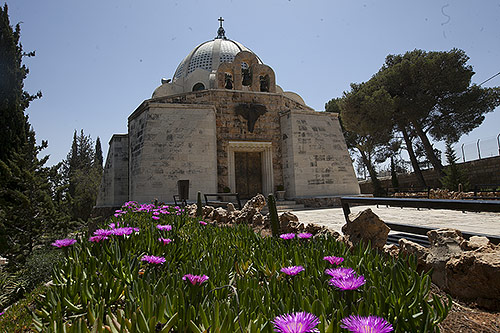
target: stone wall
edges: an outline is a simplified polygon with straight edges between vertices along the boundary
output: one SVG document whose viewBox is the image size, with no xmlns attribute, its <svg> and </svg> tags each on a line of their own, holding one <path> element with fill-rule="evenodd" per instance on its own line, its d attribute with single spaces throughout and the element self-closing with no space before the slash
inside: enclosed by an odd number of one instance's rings
<svg viewBox="0 0 500 333">
<path fill-rule="evenodd" d="M 214 105 L 216 110 L 217 142 L 217 191 L 222 192 L 225 186 L 230 187 L 228 166 L 229 159 L 227 151 L 227 147 L 230 141 L 247 141 L 272 142 L 272 158 L 273 180 L 274 187 L 280 184 L 284 184 L 282 168 L 282 151 L 280 125 L 280 113 L 292 109 L 306 110 L 313 115 L 319 114 L 312 109 L 280 94 L 272 93 L 237 91 L 221 89 L 216 89 L 164 97 L 151 100 L 157 103 L 164 103 L 203 104 Z M 240 105 L 247 105 L 250 109 L 258 107 L 262 114 L 254 121 L 253 128 L 249 128 L 249 120 L 242 115 L 237 113 L 236 108 Z"/>
<path fill-rule="evenodd" d="M 101 183 L 96 202 L 96 206 L 101 207 L 112 206 L 110 207 L 121 206 L 124 202 L 128 201 L 128 134 L 114 134 L 110 140 L 109 144 L 109 148 L 104 169 Z"/>
<path fill-rule="evenodd" d="M 297 110 L 292 110 L 281 114 L 281 125 L 283 144 L 284 182 L 288 197 L 297 198 L 346 194 L 359 194 L 359 189 L 352 164 L 339 123 L 337 114 L 329 113 L 314 113 Z"/>
<path fill-rule="evenodd" d="M 147 102 L 129 117 L 130 155 L 129 175 L 130 200 L 141 202 L 149 202 L 154 199 L 165 202 L 173 202 L 173 195 L 178 194 L 177 181 L 186 179 L 190 181 L 189 200 L 196 200 L 197 190 L 207 194 L 215 191 L 217 183 L 216 172 L 216 144 L 215 111 L 214 107 L 209 105 L 190 105 Z"/>
<path fill-rule="evenodd" d="M 500 156 L 496 156 L 462 163 L 457 163 L 460 167 L 465 169 L 469 180 L 469 184 L 472 190 L 475 184 L 500 184 Z M 414 173 L 409 174 L 399 174 L 398 177 L 400 188 L 421 188 Z M 442 186 L 434 169 L 427 170 L 423 170 L 422 172 L 428 186 L 432 188 L 441 188 Z M 373 193 L 373 189 L 370 181 L 363 181 L 359 183 L 362 193 Z M 381 179 L 382 187 L 387 188 L 392 187 L 390 176 Z"/>
</svg>

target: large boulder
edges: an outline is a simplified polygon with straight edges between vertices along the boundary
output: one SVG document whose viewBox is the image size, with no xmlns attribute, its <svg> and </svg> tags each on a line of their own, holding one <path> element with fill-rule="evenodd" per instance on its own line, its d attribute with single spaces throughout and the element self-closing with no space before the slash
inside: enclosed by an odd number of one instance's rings
<svg viewBox="0 0 500 333">
<path fill-rule="evenodd" d="M 342 231 L 344 234 L 347 241 L 353 245 L 357 244 L 361 241 L 365 242 L 370 241 L 373 248 L 383 249 L 383 248 L 387 241 L 387 237 L 390 229 L 377 215 L 373 213 L 371 209 L 367 209 L 355 214 L 351 214 L 349 217 L 349 221 L 342 227 Z"/>
<path fill-rule="evenodd" d="M 418 261 L 418 269 L 427 270 L 432 270 L 432 280 L 438 287 L 454 296 L 465 300 L 472 301 L 481 306 L 493 310 L 500 310 L 500 246 L 493 245 L 487 238 L 475 236 L 466 241 L 459 230 L 451 229 L 430 230 L 427 234 L 430 244 L 429 249 L 404 239 L 399 240 L 400 254 L 416 254 Z"/>
<path fill-rule="evenodd" d="M 443 228 L 445 229 L 432 230 L 427 233 L 430 245 L 425 261 L 428 267 L 433 268 L 432 281 L 437 285 L 441 287 L 446 287 L 448 279 L 445 270 L 446 263 L 452 258 L 461 254 L 462 252 L 461 244 L 465 241 L 460 231 L 455 229 Z"/>
<path fill-rule="evenodd" d="M 304 225 L 300 223 L 298 217 L 292 213 L 290 212 L 283 212 L 283 213 L 279 215 L 279 222 L 280 232 L 283 233 L 291 233 L 302 232 L 304 229 Z"/>
<path fill-rule="evenodd" d="M 474 301 L 479 305 L 492 310 L 500 310 L 500 248 L 482 247 L 474 251 L 466 251 L 457 256 L 452 258 L 446 263 L 445 272 L 447 279 L 447 284 L 445 290 L 451 294 L 460 298 Z"/>
<path fill-rule="evenodd" d="M 403 238 L 401 238 L 398 243 L 399 247 L 399 255 L 409 256 L 410 255 L 415 255 L 417 259 L 417 270 L 421 271 L 422 270 L 426 270 L 427 266 L 426 260 L 429 253 L 428 249 L 421 245 Z"/>
<path fill-rule="evenodd" d="M 252 223 L 253 217 L 256 213 L 260 213 L 261 210 L 265 207 L 266 203 L 265 197 L 261 194 L 258 194 L 247 202 L 242 209 L 238 216 L 234 217 L 234 222 L 239 224 L 242 223 L 248 224 Z"/>
</svg>

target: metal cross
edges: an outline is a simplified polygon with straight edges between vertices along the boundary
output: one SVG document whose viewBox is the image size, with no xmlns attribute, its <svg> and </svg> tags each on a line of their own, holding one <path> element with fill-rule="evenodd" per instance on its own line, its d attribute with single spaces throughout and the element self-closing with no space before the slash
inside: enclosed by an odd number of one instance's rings
<svg viewBox="0 0 500 333">
<path fill-rule="evenodd" d="M 220 26 L 221 28 L 224 20 L 221 16 L 218 20 L 220 22 Z"/>
</svg>

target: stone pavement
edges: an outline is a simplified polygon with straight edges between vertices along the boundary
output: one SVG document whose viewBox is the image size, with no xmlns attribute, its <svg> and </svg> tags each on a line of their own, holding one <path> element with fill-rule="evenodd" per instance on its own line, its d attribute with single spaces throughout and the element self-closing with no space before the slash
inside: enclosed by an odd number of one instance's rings
<svg viewBox="0 0 500 333">
<path fill-rule="evenodd" d="M 367 208 L 371 208 L 374 213 L 380 217 L 383 221 L 402 224 L 406 223 L 411 225 L 422 226 L 439 229 L 440 228 L 453 228 L 463 231 L 500 236 L 500 213 L 488 213 L 464 212 L 451 210 L 447 210 L 406 208 L 379 206 L 355 206 L 351 208 L 351 213 L 356 213 Z M 291 212 L 296 215 L 301 223 L 313 223 L 326 226 L 341 233 L 341 228 L 345 223 L 345 221 L 342 208 L 326 208 L 324 209 L 317 209 L 294 211 Z"/>
</svg>

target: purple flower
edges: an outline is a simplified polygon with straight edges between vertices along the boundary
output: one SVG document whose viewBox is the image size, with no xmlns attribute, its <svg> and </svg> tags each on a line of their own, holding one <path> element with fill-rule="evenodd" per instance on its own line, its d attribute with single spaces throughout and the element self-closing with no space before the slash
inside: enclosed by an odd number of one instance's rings
<svg viewBox="0 0 500 333">
<path fill-rule="evenodd" d="M 138 228 L 126 227 L 121 227 L 123 228 L 119 228 L 113 229 L 111 230 L 111 234 L 117 236 L 123 236 L 132 234 L 133 231 L 138 232 L 139 230 Z"/>
<path fill-rule="evenodd" d="M 163 245 L 170 244 L 168 243 L 172 242 L 172 239 L 166 238 L 160 238 L 162 237 L 158 238 L 159 241 L 163 243 Z"/>
<path fill-rule="evenodd" d="M 168 231 L 172 230 L 172 226 L 170 225 L 160 225 L 160 224 L 156 226 L 158 228 L 156 229 Z"/>
<path fill-rule="evenodd" d="M 100 242 L 100 241 L 108 239 L 108 237 L 106 236 L 93 236 L 89 238 L 89 241 L 92 242 Z"/>
<path fill-rule="evenodd" d="M 344 260 L 344 258 L 340 257 L 330 256 L 326 256 L 322 259 L 328 261 L 329 263 L 333 265 L 333 264 L 340 265 Z"/>
<path fill-rule="evenodd" d="M 312 234 L 311 233 L 303 232 L 305 233 L 301 233 L 297 234 L 297 237 L 301 239 L 308 239 L 312 237 Z"/>
<path fill-rule="evenodd" d="M 337 279 L 344 278 L 357 274 L 356 273 L 352 268 L 344 268 L 340 267 L 342 268 L 329 269 L 325 269 L 325 274 L 327 274 Z"/>
<path fill-rule="evenodd" d="M 394 330 L 391 324 L 381 317 L 373 316 L 364 317 L 360 316 L 352 315 L 341 320 L 341 327 L 350 331 L 350 332 L 357 333 L 371 332 L 376 333 L 386 333 L 391 332 Z"/>
<path fill-rule="evenodd" d="M 63 247 L 67 247 L 72 245 L 78 241 L 75 239 L 60 239 L 62 240 L 57 240 L 53 243 L 51 245 L 61 248 Z"/>
<path fill-rule="evenodd" d="M 209 277 L 205 275 L 199 275 L 185 274 L 182 279 L 185 281 L 188 280 L 193 285 L 200 285 L 209 279 Z"/>
<path fill-rule="evenodd" d="M 206 224 L 207 226 L 207 222 L 203 221 L 199 221 L 200 224 L 205 226 Z"/>
<path fill-rule="evenodd" d="M 5 314 L 5 312 L 0 312 L 0 316 Z"/>
<path fill-rule="evenodd" d="M 305 270 L 303 266 L 292 266 L 288 267 L 285 267 L 281 269 L 281 273 L 282 272 L 290 276 L 294 276 L 301 272 Z"/>
<path fill-rule="evenodd" d="M 164 257 L 160 257 L 151 255 L 144 255 L 141 259 L 141 261 L 145 261 L 154 264 L 161 264 L 165 263 L 166 259 Z"/>
<path fill-rule="evenodd" d="M 295 236 L 295 234 L 293 233 L 287 233 L 285 234 L 281 234 L 279 237 L 282 239 L 289 240 L 294 238 Z"/>
<path fill-rule="evenodd" d="M 95 236 L 102 236 L 106 237 L 107 236 L 111 236 L 113 234 L 113 230 L 105 229 L 97 229 L 94 233 Z"/>
<path fill-rule="evenodd" d="M 351 275 L 343 278 L 335 278 L 330 279 L 329 284 L 334 286 L 342 290 L 355 290 L 364 285 L 366 281 L 365 280 L 364 276 Z"/>
<path fill-rule="evenodd" d="M 272 322 L 274 325 L 275 332 L 286 333 L 294 333 L 319 332 L 319 330 L 315 328 L 319 323 L 319 319 L 315 315 L 305 312 L 296 312 L 298 313 L 286 314 L 281 316 L 277 316 Z"/>
<path fill-rule="evenodd" d="M 152 219 L 157 220 L 159 220 L 161 218 L 155 215 L 154 216 L 153 214 Z"/>
</svg>

